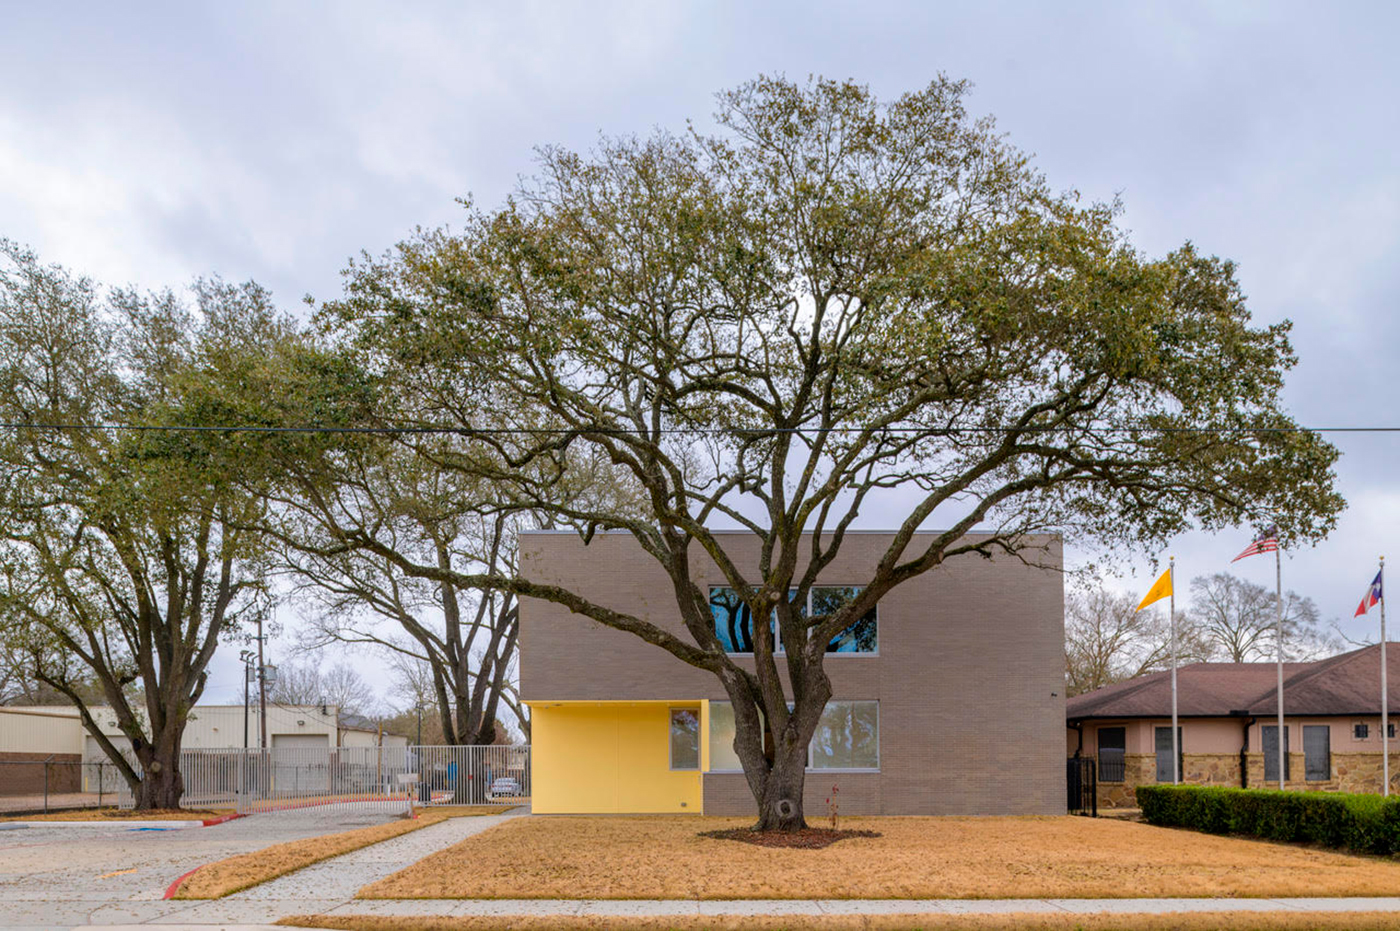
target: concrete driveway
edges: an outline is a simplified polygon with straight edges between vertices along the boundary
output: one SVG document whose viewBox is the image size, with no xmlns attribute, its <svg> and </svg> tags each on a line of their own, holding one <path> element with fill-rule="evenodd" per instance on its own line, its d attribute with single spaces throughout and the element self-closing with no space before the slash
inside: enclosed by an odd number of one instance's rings
<svg viewBox="0 0 1400 931">
<path fill-rule="evenodd" d="M 393 816 L 387 813 L 336 811 L 331 815 L 310 811 L 261 814 L 210 827 L 151 830 L 116 824 L 76 823 L 0 831 L 0 928 L 66 929 L 89 924 L 139 923 L 169 914 L 173 907 L 190 904 L 161 901 L 168 886 L 178 877 L 201 864 L 288 841 L 390 821 Z"/>
</svg>

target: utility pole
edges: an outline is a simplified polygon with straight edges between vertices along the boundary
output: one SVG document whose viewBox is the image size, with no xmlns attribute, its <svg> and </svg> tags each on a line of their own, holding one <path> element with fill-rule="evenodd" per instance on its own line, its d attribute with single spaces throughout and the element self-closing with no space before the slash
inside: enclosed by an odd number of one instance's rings
<svg viewBox="0 0 1400 931">
<path fill-rule="evenodd" d="M 249 720 L 250 686 L 254 673 L 251 661 L 254 655 L 252 651 L 246 650 L 240 651 L 240 659 L 243 664 L 245 672 L 244 677 L 244 687 L 243 744 L 243 749 L 247 751 L 249 744 Z"/>
<path fill-rule="evenodd" d="M 264 662 L 264 646 L 263 619 L 259 617 L 257 623 L 258 632 L 257 636 L 258 646 L 257 650 L 259 695 L 260 749 L 266 750 L 267 745 L 266 698 L 266 668 Z"/>
</svg>

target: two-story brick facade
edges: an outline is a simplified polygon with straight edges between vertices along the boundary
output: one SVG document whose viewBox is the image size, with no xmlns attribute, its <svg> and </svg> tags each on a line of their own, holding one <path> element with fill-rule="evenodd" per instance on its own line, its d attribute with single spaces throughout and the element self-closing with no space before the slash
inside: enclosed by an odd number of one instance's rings
<svg viewBox="0 0 1400 931">
<path fill-rule="evenodd" d="M 1065 811 L 1065 773 L 1058 729 L 1063 718 L 1063 592 L 1058 538 L 1043 537 L 1036 568 L 1014 558 L 959 557 L 895 589 L 854 629 L 833 643 L 825 664 L 834 692 L 810 752 L 805 804 L 809 817 L 823 814 L 833 786 L 838 786 L 842 814 L 1053 814 Z M 686 812 L 751 815 L 754 804 L 732 748 L 733 714 L 719 680 L 644 641 L 543 601 L 526 598 L 521 605 L 520 682 L 532 713 L 533 801 L 535 812 Z M 601 605 L 644 618 L 687 639 L 668 576 L 627 534 L 599 534 L 587 545 L 574 534 L 539 532 L 521 536 L 521 570 L 532 581 L 561 584 Z M 810 597 L 834 597 L 869 578 L 892 538 L 888 532 L 851 533 Z M 748 617 L 736 615 L 722 575 L 698 549 L 695 576 L 708 589 L 720 639 L 738 655 L 748 646 Z M 743 567 L 758 565 L 758 541 L 748 533 L 721 534 L 728 555 Z"/>
</svg>

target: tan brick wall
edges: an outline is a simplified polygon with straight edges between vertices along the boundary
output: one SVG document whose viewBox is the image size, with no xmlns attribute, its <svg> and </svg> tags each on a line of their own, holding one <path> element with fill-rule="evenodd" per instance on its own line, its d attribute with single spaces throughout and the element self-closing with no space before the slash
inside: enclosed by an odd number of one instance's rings
<svg viewBox="0 0 1400 931">
<path fill-rule="evenodd" d="M 809 772 L 805 781 L 803 797 L 804 812 L 810 824 L 825 823 L 829 813 L 832 785 L 839 786 L 836 796 L 839 816 L 876 815 L 884 813 L 882 793 L 883 781 L 880 773 L 851 773 L 829 774 Z M 704 814 L 743 817 L 755 816 L 757 807 L 743 775 L 731 773 L 709 773 L 704 775 Z"/>
<path fill-rule="evenodd" d="M 45 792 L 45 780 L 49 794 L 81 792 L 82 779 L 81 754 L 6 752 L 0 752 L 0 796 L 41 795 Z M 52 764 L 46 768 L 43 764 L 46 759 Z"/>
<path fill-rule="evenodd" d="M 879 656 L 830 654 L 825 663 L 835 698 L 880 701 L 880 773 L 841 775 L 842 811 L 893 814 L 1057 814 L 1065 811 L 1063 648 L 1063 587 L 1061 574 L 1004 558 L 987 560 L 975 556 L 956 559 L 896 589 L 879 605 Z M 718 680 L 631 635 L 615 631 L 548 603 L 526 599 L 521 610 L 521 691 L 526 700 L 723 700 L 726 696 Z M 528 534 L 521 541 L 523 571 L 531 580 L 560 583 L 605 606 L 642 617 L 685 636 L 668 577 L 628 536 L 600 534 L 587 547 L 573 534 Z M 848 536 L 838 557 L 821 578 L 827 584 L 859 584 L 867 579 L 890 541 L 888 534 L 859 533 Z M 706 812 L 753 811 L 742 776 L 711 775 L 705 779 Z M 724 535 L 727 552 L 744 569 L 758 565 L 757 543 L 750 534 Z M 816 772 L 808 776 L 808 814 L 821 815 L 811 798 L 825 799 L 831 777 Z M 697 553 L 693 571 L 701 587 L 724 582 L 717 569 Z M 1047 538 L 1051 561 L 1060 560 L 1059 542 Z"/>
</svg>

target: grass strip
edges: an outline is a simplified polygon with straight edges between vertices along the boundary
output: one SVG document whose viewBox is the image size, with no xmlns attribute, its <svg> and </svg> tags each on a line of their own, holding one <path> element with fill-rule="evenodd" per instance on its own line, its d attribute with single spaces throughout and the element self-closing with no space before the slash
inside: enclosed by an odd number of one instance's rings
<svg viewBox="0 0 1400 931">
<path fill-rule="evenodd" d="M 1075 817 L 862 817 L 843 820 L 842 827 L 877 830 L 879 837 L 852 837 L 821 850 L 769 848 L 699 836 L 705 830 L 744 827 L 749 820 L 701 816 L 602 817 L 536 816 L 509 822 L 437 852 L 359 890 L 358 899 L 906 899 L 1387 896 L 1400 895 L 1400 861 L 1251 839 L 1217 836 L 1128 822 Z"/>
<path fill-rule="evenodd" d="M 683 916 L 654 917 L 560 916 L 393 917 L 387 916 L 299 915 L 280 919 L 279 925 L 352 931 L 1216 931 L 1223 928 L 1238 931 L 1394 931 L 1400 928 L 1400 915 L 1387 912 L 1257 912 L 1219 911 L 1158 914 L 1091 914 L 1087 915 L 1022 913 L 948 916 L 918 915 L 725 916 L 721 917 Z"/>
<path fill-rule="evenodd" d="M 167 821 L 204 820 L 233 813 L 233 809 L 209 810 L 188 810 L 184 809 L 164 810 L 145 810 L 108 808 L 100 808 L 32 815 L 20 815 L 0 817 L 0 821 L 98 822 L 111 821 Z"/>
<path fill-rule="evenodd" d="M 178 899 L 217 899 L 252 887 L 330 858 L 350 852 L 439 823 L 450 818 L 500 814 L 504 809 L 498 806 L 455 806 L 424 810 L 417 818 L 400 820 L 358 829 L 288 842 L 203 865 L 182 882 L 172 898 Z"/>
</svg>

